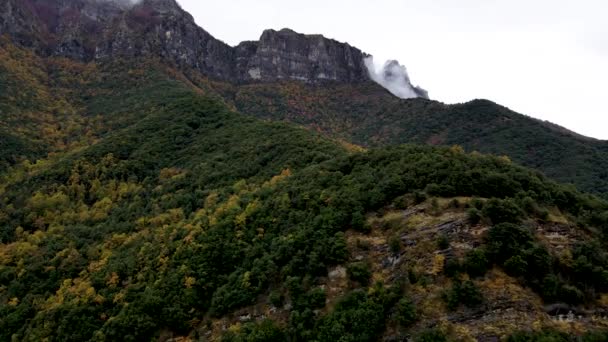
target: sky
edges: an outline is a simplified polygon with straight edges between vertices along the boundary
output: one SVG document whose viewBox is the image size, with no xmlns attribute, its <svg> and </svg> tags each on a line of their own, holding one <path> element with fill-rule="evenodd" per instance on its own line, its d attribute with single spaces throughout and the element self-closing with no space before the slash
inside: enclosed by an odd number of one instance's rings
<svg viewBox="0 0 608 342">
<path fill-rule="evenodd" d="M 479 98 L 489 99 L 523 114 L 550 121 L 587 136 L 608 140 L 608 6 L 607 0 L 373 0 L 220 0 L 178 0 L 182 7 L 193 15 L 198 25 L 219 39 L 233 46 L 244 40 L 257 40 L 264 29 L 290 28 L 301 33 L 318 34 L 350 44 L 374 56 L 376 62 L 394 58 L 407 67 L 412 83 L 427 89 L 432 99 L 448 103 L 460 103 Z"/>
</svg>

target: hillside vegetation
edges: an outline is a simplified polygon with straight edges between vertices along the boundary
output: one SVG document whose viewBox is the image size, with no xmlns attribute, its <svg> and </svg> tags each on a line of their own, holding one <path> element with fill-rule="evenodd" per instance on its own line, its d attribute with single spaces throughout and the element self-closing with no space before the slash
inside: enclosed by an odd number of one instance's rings
<svg viewBox="0 0 608 342">
<path fill-rule="evenodd" d="M 41 89 L 32 99 L 39 107 L 8 99 L 1 102 L 13 109 L 1 119 L 13 147 L 0 174 L 0 340 L 37 341 L 138 341 L 171 339 L 245 341 L 365 341 L 412 336 L 422 341 L 510 336 L 515 342 L 530 334 L 601 339 L 607 321 L 602 317 L 608 305 L 608 255 L 605 250 L 608 228 L 608 202 L 550 180 L 539 172 L 516 166 L 509 158 L 467 153 L 460 147 L 398 146 L 367 150 L 284 123 L 267 122 L 236 112 L 234 103 L 217 96 L 219 92 L 154 61 L 115 62 L 105 65 L 72 65 L 58 59 L 39 60 L 25 54 L 22 69 L 8 67 L 1 74 L 6 80 L 20 73 Z M 49 113 L 64 93 L 69 112 L 63 116 L 49 115 L 48 125 L 73 125 L 78 132 L 35 135 L 37 113 Z M 563 323 L 545 312 L 544 304 L 560 303 L 581 316 L 573 323 Z M 27 52 L 4 46 L 9 57 Z M 525 314 L 534 320 L 516 319 Z M 45 98 L 45 91 L 58 95 Z"/>
<path fill-rule="evenodd" d="M 606 198 L 608 188 L 608 143 L 581 136 L 560 127 L 519 114 L 487 100 L 476 100 L 463 104 L 449 105 L 422 99 L 400 100 L 375 84 L 339 85 L 308 86 L 294 81 L 277 84 L 255 84 L 238 87 L 228 96 L 238 109 L 261 118 L 293 122 L 360 145 L 374 147 L 411 143 L 438 145 L 461 145 L 465 150 L 509 156 L 513 161 L 541 171 L 546 175 L 558 181 L 573 184 L 583 191 L 597 194 Z"/>
</svg>

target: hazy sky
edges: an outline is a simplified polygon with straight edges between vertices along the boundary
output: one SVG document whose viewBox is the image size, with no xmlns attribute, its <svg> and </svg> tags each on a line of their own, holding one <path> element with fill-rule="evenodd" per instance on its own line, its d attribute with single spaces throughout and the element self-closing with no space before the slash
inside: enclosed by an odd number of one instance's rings
<svg viewBox="0 0 608 342">
<path fill-rule="evenodd" d="M 408 68 L 412 82 L 428 90 L 431 98 L 448 103 L 464 102 L 476 98 L 490 99 L 521 113 L 559 124 L 582 134 L 608 140 L 608 0 L 388 0 L 255 0 L 178 0 L 184 9 L 194 16 L 198 24 L 217 38 L 233 46 L 244 40 L 257 40 L 265 28 L 279 29 L 287 27 L 303 33 L 319 33 L 331 38 L 349 43 L 374 56 L 376 60 L 397 59 Z"/>
</svg>

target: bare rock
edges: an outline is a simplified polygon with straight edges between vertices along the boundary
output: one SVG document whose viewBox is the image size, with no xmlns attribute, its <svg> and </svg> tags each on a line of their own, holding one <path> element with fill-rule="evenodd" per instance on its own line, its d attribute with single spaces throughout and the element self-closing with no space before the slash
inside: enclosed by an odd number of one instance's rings
<svg viewBox="0 0 608 342">
<path fill-rule="evenodd" d="M 242 43 L 234 48 L 215 38 L 196 24 L 192 16 L 181 8 L 175 0 L 143 0 L 134 5 L 124 1 L 74 0 L 5 0 L 0 2 L 0 35 L 7 34 L 18 44 L 34 48 L 43 55 L 61 56 L 85 62 L 111 60 L 122 57 L 132 58 L 143 57 L 160 58 L 180 68 L 197 70 L 210 77 L 236 83 L 263 82 L 274 82 L 284 80 L 297 80 L 307 83 L 338 82 L 349 83 L 370 81 L 364 59 L 367 55 L 355 47 L 318 35 L 304 35 L 288 29 L 264 31 L 259 41 Z"/>
<path fill-rule="evenodd" d="M 245 42 L 236 47 L 238 78 L 244 81 L 260 81 L 297 80 L 309 83 L 328 81 L 357 82 L 368 80 L 367 70 L 362 59 L 367 56 L 359 50 L 347 44 L 328 39 L 320 35 L 306 35 L 295 32 L 289 29 L 284 29 L 279 31 L 271 30 L 264 31 L 259 42 Z"/>
</svg>

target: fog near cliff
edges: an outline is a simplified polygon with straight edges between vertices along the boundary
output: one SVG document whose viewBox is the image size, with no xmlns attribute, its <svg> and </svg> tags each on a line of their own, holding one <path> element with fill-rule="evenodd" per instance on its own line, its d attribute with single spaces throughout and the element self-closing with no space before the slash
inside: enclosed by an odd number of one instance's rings
<svg viewBox="0 0 608 342">
<path fill-rule="evenodd" d="M 385 88 L 394 95 L 400 98 L 405 99 L 421 97 L 428 98 L 428 93 L 423 89 L 412 85 L 405 66 L 401 65 L 395 60 L 387 60 L 381 68 L 376 65 L 372 56 L 369 57 L 365 58 L 364 63 L 368 70 L 369 75 L 371 79 Z"/>
</svg>

